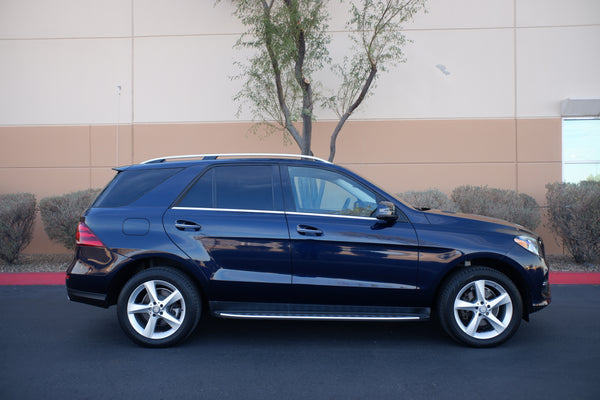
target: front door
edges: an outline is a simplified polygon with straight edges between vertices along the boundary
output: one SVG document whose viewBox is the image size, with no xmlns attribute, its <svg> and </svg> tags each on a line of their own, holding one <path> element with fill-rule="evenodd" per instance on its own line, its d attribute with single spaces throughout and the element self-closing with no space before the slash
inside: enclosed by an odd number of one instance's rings
<svg viewBox="0 0 600 400">
<path fill-rule="evenodd" d="M 385 199 L 353 178 L 335 170 L 290 165 L 285 168 L 286 196 L 293 201 L 286 201 L 286 212 L 291 241 L 292 259 L 292 275 L 294 301 L 304 303 L 323 304 L 408 306 L 416 288 L 418 259 L 417 237 L 413 227 L 402 214 L 395 223 L 387 223 L 374 217 L 378 202 Z"/>
</svg>

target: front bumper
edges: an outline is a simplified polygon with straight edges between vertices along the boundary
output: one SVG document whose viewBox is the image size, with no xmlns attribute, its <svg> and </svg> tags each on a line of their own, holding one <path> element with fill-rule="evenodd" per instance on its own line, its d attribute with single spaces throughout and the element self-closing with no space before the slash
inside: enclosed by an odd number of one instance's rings
<svg viewBox="0 0 600 400">
<path fill-rule="evenodd" d="M 528 251 L 519 246 L 515 246 L 506 256 L 519 264 L 523 269 L 522 278 L 523 276 L 526 292 L 530 298 L 522 298 L 530 313 L 538 311 L 547 306 L 551 303 L 551 290 L 549 282 L 549 268 L 544 258 Z"/>
</svg>

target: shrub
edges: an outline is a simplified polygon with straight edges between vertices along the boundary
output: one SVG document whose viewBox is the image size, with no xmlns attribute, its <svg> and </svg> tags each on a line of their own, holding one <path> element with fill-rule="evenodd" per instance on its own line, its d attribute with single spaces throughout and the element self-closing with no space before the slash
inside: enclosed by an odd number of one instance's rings
<svg viewBox="0 0 600 400">
<path fill-rule="evenodd" d="M 519 224 L 533 230 L 537 228 L 541 220 L 540 211 L 540 207 L 534 198 L 528 195 L 510 190 L 491 188 L 484 186 L 473 186 L 467 185 L 458 187 L 453 191 L 451 196 L 453 201 L 461 212 L 487 216 L 504 220 Z"/>
<path fill-rule="evenodd" d="M 15 263 L 18 259 L 23 249 L 31 242 L 36 209 L 36 203 L 35 196 L 30 193 L 20 193 L 18 194 L 6 194 L 0 195 L 0 258 L 11 264 Z"/>
<path fill-rule="evenodd" d="M 562 239 L 566 247 L 577 263 L 592 262 L 600 257 L 600 182 L 588 181 L 583 181 L 578 184 L 568 183 L 553 183 L 546 186 L 547 190 L 546 197 L 548 205 L 548 212 L 550 223 L 553 229 Z"/>
<path fill-rule="evenodd" d="M 591 181 L 600 182 L 600 174 L 592 174 L 587 177 L 586 181 Z"/>
<path fill-rule="evenodd" d="M 456 211 L 457 207 L 447 195 L 437 189 L 431 189 L 424 191 L 410 191 L 398 194 L 398 197 L 415 207 L 420 208 L 438 209 L 448 211 Z"/>
<path fill-rule="evenodd" d="M 61 243 L 68 249 L 73 249 L 75 236 L 80 217 L 87 208 L 99 193 L 100 189 L 90 189 L 79 191 L 60 196 L 43 198 L 40 202 L 39 206 L 46 233 L 51 240 Z"/>
</svg>

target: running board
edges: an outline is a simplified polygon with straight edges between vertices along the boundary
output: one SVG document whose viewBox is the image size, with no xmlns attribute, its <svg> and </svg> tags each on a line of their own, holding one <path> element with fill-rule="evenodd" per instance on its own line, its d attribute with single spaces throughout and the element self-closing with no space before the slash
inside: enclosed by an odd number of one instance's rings
<svg viewBox="0 0 600 400">
<path fill-rule="evenodd" d="M 281 314 L 246 314 L 238 313 L 240 314 L 215 312 L 214 315 L 220 318 L 241 319 L 263 319 L 286 320 L 331 320 L 354 321 L 364 321 L 368 320 L 375 321 L 397 321 L 420 320 L 426 319 L 424 317 L 414 316 L 398 316 L 388 315 L 384 316 L 372 315 L 355 316 L 333 315 L 321 315 L 313 314 L 309 315 Z"/>
<path fill-rule="evenodd" d="M 215 302 L 210 302 L 211 309 L 214 316 L 221 318 L 244 319 L 294 320 L 321 320 L 354 321 L 407 321 L 430 320 L 430 308 L 392 307 L 348 306 L 326 305 L 283 304 L 259 303 Z"/>
</svg>

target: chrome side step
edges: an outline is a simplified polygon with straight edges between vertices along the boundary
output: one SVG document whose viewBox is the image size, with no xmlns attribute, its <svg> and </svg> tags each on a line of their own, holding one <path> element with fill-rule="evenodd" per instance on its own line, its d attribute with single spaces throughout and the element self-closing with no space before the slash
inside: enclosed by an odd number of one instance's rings
<svg viewBox="0 0 600 400">
<path fill-rule="evenodd" d="M 243 319 L 259 319 L 282 320 L 329 320 L 352 321 L 398 321 L 421 320 L 426 319 L 418 316 L 395 316 L 391 315 L 387 316 L 367 315 L 361 316 L 324 315 L 295 315 L 273 314 L 241 314 L 215 312 L 214 315 L 220 318 Z"/>
<path fill-rule="evenodd" d="M 349 321 L 406 321 L 429 320 L 430 316 L 430 309 L 422 307 L 385 307 L 363 306 L 328 305 L 287 304 L 274 303 L 210 302 L 210 307 L 213 315 L 220 318 L 247 319 L 290 320 L 316 320 Z"/>
</svg>

